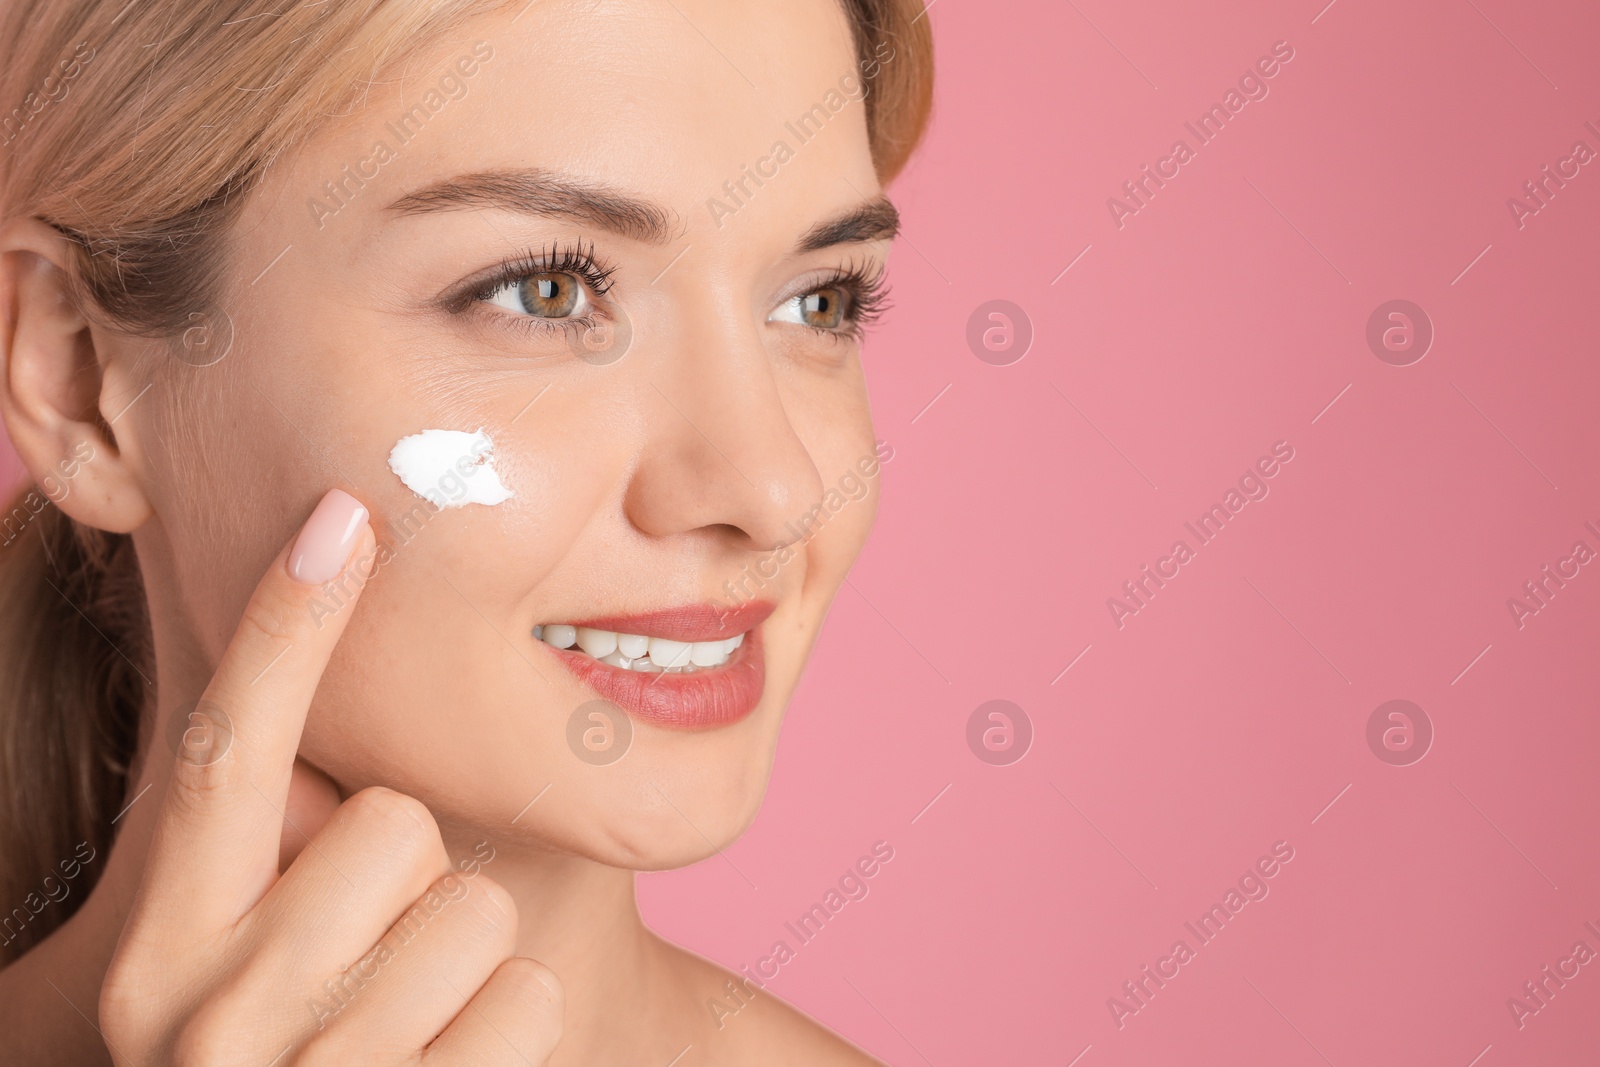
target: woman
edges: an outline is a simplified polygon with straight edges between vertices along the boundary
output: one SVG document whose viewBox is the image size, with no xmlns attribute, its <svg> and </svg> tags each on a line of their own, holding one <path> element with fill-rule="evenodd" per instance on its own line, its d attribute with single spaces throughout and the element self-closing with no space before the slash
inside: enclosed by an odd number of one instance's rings
<svg viewBox="0 0 1600 1067">
<path fill-rule="evenodd" d="M 633 872 L 693 864 L 733 841 L 758 811 L 786 702 L 826 610 L 871 525 L 877 456 L 858 356 L 861 329 L 882 306 L 882 274 L 897 215 L 881 192 L 918 140 L 930 105 L 931 49 L 920 7 L 906 0 L 737 4 L 695 0 L 319 3 L 7 0 L 0 233 L 1 413 L 34 484 L 3 521 L 1 908 L 0 1059 L 10 1063 L 872 1063 L 759 986 L 650 935 L 635 910 Z M 847 508 L 819 508 L 841 484 L 870 487 Z"/>
</svg>

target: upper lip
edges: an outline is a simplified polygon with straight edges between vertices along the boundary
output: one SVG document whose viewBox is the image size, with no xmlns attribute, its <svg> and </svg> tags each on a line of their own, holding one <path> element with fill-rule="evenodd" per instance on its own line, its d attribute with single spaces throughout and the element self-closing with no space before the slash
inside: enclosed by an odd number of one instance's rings
<svg viewBox="0 0 1600 1067">
<path fill-rule="evenodd" d="M 684 642 L 705 642 L 727 639 L 749 631 L 765 620 L 777 606 L 771 601 L 751 601 L 732 607 L 709 603 L 684 605 L 639 614 L 596 617 L 578 620 L 562 620 L 568 625 L 579 627 L 655 637 Z"/>
</svg>

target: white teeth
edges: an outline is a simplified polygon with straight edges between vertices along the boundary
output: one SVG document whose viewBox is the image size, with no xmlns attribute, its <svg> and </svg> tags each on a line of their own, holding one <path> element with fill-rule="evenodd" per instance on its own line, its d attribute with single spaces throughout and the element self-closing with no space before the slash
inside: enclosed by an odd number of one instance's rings
<svg viewBox="0 0 1600 1067">
<path fill-rule="evenodd" d="M 576 631 L 576 640 L 579 647 L 587 654 L 597 659 L 601 659 L 618 650 L 618 634 L 611 631 L 580 627 Z"/>
<path fill-rule="evenodd" d="M 613 667 L 644 673 L 689 673 L 723 666 L 743 641 L 744 633 L 724 640 L 689 642 L 562 624 L 542 624 L 532 628 L 533 637 L 557 648 L 567 649 L 575 647 L 597 660 Z"/>
<path fill-rule="evenodd" d="M 569 648 L 576 642 L 577 632 L 575 627 L 568 625 L 552 624 L 543 626 L 542 640 L 551 645 L 558 648 Z"/>
<path fill-rule="evenodd" d="M 649 657 L 651 661 L 664 667 L 681 666 L 688 665 L 692 644 L 658 637 L 651 637 L 649 641 Z"/>
</svg>

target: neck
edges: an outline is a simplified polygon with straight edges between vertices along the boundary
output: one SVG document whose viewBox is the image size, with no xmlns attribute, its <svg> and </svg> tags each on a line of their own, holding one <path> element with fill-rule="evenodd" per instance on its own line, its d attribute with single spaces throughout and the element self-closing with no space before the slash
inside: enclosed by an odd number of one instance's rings
<svg viewBox="0 0 1600 1067">
<path fill-rule="evenodd" d="M 460 831 L 446 825 L 442 829 L 450 856 L 464 858 L 456 865 L 463 878 L 488 876 L 510 892 L 516 904 L 518 919 L 517 955 L 534 958 L 554 970 L 563 983 L 566 999 L 565 1032 L 570 1035 L 602 1035 L 617 1032 L 616 1018 L 643 1019 L 649 1012 L 649 992 L 672 966 L 674 952 L 645 927 L 637 910 L 634 873 L 568 854 L 486 843 L 481 831 Z M 577 1052 L 563 1041 L 562 1053 Z"/>
</svg>

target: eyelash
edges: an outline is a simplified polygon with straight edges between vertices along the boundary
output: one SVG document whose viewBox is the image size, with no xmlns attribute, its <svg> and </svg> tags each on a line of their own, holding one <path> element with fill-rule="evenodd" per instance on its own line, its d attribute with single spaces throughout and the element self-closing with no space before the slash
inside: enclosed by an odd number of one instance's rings
<svg viewBox="0 0 1600 1067">
<path fill-rule="evenodd" d="M 550 273 L 568 273 L 580 279 L 596 296 L 604 296 L 611 287 L 615 267 L 603 265 L 595 254 L 592 242 L 586 247 L 580 243 L 566 246 L 552 244 L 548 251 L 538 252 L 530 250 L 501 262 L 489 275 L 450 299 L 449 309 L 456 312 L 465 311 L 472 303 L 485 300 L 496 291 L 534 275 Z"/>
<path fill-rule="evenodd" d="M 604 297 L 612 286 L 616 267 L 604 263 L 595 253 L 592 241 L 586 246 L 580 243 L 569 245 L 552 244 L 547 251 L 536 252 L 531 249 L 500 263 L 491 273 L 446 301 L 446 309 L 455 314 L 463 313 L 505 287 L 539 274 L 567 273 L 581 280 L 594 296 Z M 824 288 L 839 288 L 846 292 L 849 304 L 844 327 L 837 329 L 804 325 L 806 329 L 836 340 L 856 340 L 892 306 L 888 301 L 889 289 L 882 270 L 853 260 L 832 271 L 813 286 L 788 298 L 792 300 Z M 520 327 L 548 333 L 593 327 L 592 318 L 544 319 L 532 316 L 517 316 Z"/>
<path fill-rule="evenodd" d="M 810 287 L 798 296 L 824 288 L 836 287 L 844 290 L 848 296 L 847 320 L 843 328 L 836 330 L 809 326 L 805 327 L 836 339 L 859 340 L 870 327 L 892 306 L 888 301 L 889 289 L 883 271 L 867 263 L 858 263 L 853 260 L 834 270 L 819 284 Z"/>
</svg>

